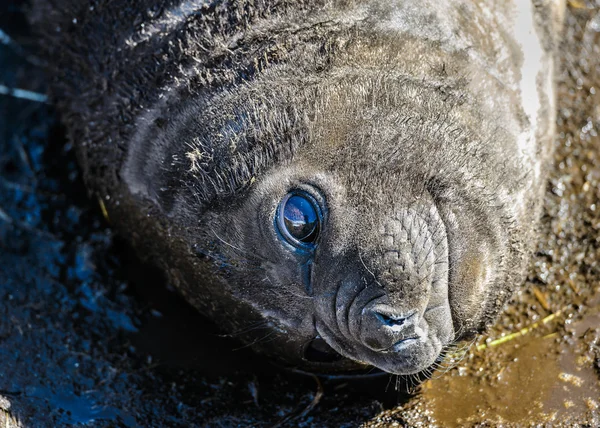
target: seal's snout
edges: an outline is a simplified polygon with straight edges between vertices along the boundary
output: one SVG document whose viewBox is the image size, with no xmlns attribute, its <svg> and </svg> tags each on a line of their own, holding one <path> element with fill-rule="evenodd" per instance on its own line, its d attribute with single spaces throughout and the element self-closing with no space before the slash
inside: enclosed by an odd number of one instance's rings
<svg viewBox="0 0 600 428">
<path fill-rule="evenodd" d="M 378 304 L 364 309 L 362 316 L 360 339 L 368 348 L 374 351 L 382 352 L 391 350 L 398 344 L 410 339 L 418 339 L 415 329 L 416 319 L 418 318 L 416 313 L 408 314 L 404 314 L 400 313 L 391 306 Z"/>
<path fill-rule="evenodd" d="M 376 221 L 357 230 L 358 238 L 340 258 L 324 244 L 319 250 L 312 274 L 314 278 L 315 329 L 321 338 L 335 351 L 346 358 L 375 366 L 390 373 L 405 375 L 418 373 L 434 363 L 444 347 L 453 340 L 454 332 L 448 292 L 448 242 L 445 225 L 434 202 L 424 193 L 419 201 L 393 204 L 391 211 L 381 213 Z M 327 228 L 324 233 L 322 242 L 328 242 Z"/>
</svg>

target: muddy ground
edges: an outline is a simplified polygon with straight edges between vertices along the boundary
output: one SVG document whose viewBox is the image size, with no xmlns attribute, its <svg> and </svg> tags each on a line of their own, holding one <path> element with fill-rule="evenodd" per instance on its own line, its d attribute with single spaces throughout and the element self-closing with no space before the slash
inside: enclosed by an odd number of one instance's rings
<svg viewBox="0 0 600 428">
<path fill-rule="evenodd" d="M 189 307 L 162 279 L 160 273 L 140 262 L 123 241 L 114 236 L 96 201 L 87 199 L 70 146 L 52 108 L 36 95 L 45 93 L 43 73 L 39 70 L 19 3 L 0 1 L 0 86 L 32 90 L 34 94 L 0 95 L 0 426 L 34 427 L 76 425 L 103 426 L 304 426 L 461 426 L 600 425 L 600 136 L 600 1 L 569 1 L 560 80 L 556 163 L 548 184 L 540 242 L 527 280 L 493 329 L 474 343 L 460 345 L 430 381 L 412 389 L 388 376 L 370 379 L 318 379 L 289 372 L 269 365 L 230 339 L 219 335 L 218 330 Z"/>
</svg>

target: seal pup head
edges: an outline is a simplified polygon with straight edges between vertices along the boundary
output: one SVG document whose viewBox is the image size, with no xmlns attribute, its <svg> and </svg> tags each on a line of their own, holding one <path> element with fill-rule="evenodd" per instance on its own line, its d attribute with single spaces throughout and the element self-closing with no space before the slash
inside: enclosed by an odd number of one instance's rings
<svg viewBox="0 0 600 428">
<path fill-rule="evenodd" d="M 154 199 L 176 227 L 168 233 L 181 236 L 188 246 L 201 249 L 215 267 L 209 275 L 222 279 L 219 293 L 230 296 L 229 303 L 220 307 L 221 297 L 212 299 L 204 278 L 183 280 L 185 296 L 230 330 L 245 332 L 240 336 L 257 348 L 301 369 L 330 371 L 367 364 L 395 374 L 417 374 L 432 365 L 446 346 L 464 333 L 479 329 L 493 312 L 487 309 L 503 289 L 502 254 L 507 235 L 498 215 L 484 207 L 494 196 L 470 188 L 461 168 L 471 147 L 488 151 L 465 123 L 484 123 L 461 101 L 461 89 L 442 91 L 402 77 L 381 78 L 377 72 L 356 76 L 339 76 L 313 84 L 303 78 L 280 80 L 266 73 L 255 81 L 169 112 L 165 127 L 165 110 L 155 110 L 135 137 L 123 174 L 132 192 Z M 265 320 L 257 333 L 251 326 L 256 318 Z M 233 305 L 247 306 L 248 310 L 238 311 Z"/>
<path fill-rule="evenodd" d="M 551 155 L 552 115 L 530 122 L 549 98 L 552 79 L 537 72 L 553 68 L 549 56 L 523 55 L 511 31 L 533 43 L 530 25 L 512 25 L 512 7 L 518 3 L 521 17 L 531 17 L 530 2 L 502 2 L 430 1 L 423 4 L 404 1 L 262 1 L 256 2 L 140 1 L 130 8 L 126 0 L 97 1 L 94 7 L 70 0 L 36 2 L 31 21 L 45 21 L 45 43 L 56 80 L 52 88 L 79 156 L 88 187 L 105 200 L 116 225 L 141 252 L 154 257 L 192 304 L 256 348 L 307 370 L 348 370 L 351 361 L 370 364 L 392 373 L 413 374 L 429 366 L 449 342 L 480 330 L 495 317 L 513 287 L 523 279 L 525 254 L 531 246 L 543 183 L 542 158 Z M 529 98 L 526 110 L 518 88 Z M 546 25 L 549 41 L 556 32 Z"/>
</svg>

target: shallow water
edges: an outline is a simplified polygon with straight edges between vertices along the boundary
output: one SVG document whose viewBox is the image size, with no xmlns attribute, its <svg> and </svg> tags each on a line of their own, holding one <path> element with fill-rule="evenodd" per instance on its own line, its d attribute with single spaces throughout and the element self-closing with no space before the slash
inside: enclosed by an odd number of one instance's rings
<svg viewBox="0 0 600 428">
<path fill-rule="evenodd" d="M 458 426 L 502 423 L 506 426 L 526 426 L 538 423 L 600 426 L 600 140 L 597 134 L 600 114 L 600 3 L 572 1 L 569 6 L 560 89 L 556 159 L 547 191 L 540 243 L 527 281 L 493 329 L 468 348 L 456 351 L 445 365 L 453 368 L 438 372 L 412 396 L 397 390 L 395 377 L 360 380 L 319 380 L 272 367 L 206 322 L 163 282 L 160 274 L 136 258 L 125 244 L 114 236 L 96 201 L 89 200 L 80 179 L 74 156 L 50 105 L 0 94 L 0 426 L 60 426 L 65 424 L 103 426 L 356 426 L 421 425 Z M 0 27 L 16 44 L 0 43 L 0 84 L 44 93 L 44 77 L 31 65 L 37 61 L 24 53 L 31 46 L 18 2 L 0 3 Z"/>
</svg>

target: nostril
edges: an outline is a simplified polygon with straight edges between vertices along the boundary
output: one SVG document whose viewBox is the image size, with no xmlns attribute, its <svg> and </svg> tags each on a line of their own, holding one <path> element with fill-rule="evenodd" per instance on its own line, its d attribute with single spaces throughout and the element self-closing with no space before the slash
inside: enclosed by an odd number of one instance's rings
<svg viewBox="0 0 600 428">
<path fill-rule="evenodd" d="M 383 324 L 390 327 L 398 327 L 403 325 L 406 321 L 406 317 L 397 316 L 383 313 L 374 310 L 375 317 Z"/>
<path fill-rule="evenodd" d="M 363 317 L 360 326 L 360 338 L 361 342 L 374 351 L 381 352 L 389 350 L 397 343 L 401 340 L 412 335 L 414 328 L 414 322 L 413 315 L 417 312 L 402 313 L 396 308 L 392 306 L 384 304 L 379 304 L 363 309 Z"/>
</svg>

